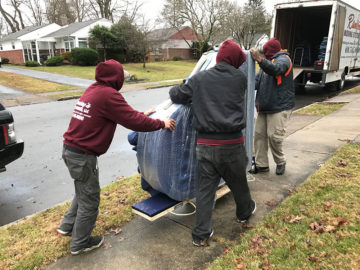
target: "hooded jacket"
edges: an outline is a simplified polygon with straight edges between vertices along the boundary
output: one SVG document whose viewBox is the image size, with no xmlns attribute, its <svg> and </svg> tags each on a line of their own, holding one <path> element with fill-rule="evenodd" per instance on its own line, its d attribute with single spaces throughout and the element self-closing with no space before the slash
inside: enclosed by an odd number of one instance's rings
<svg viewBox="0 0 360 270">
<path fill-rule="evenodd" d="M 194 116 L 193 123 L 195 128 L 198 132 L 198 138 L 221 140 L 229 140 L 242 137 L 241 130 L 245 127 L 244 108 L 244 99 L 247 82 L 245 75 L 237 68 L 247 59 L 239 46 L 232 42 L 229 44 L 226 40 L 220 48 L 217 57 L 217 64 L 213 67 L 207 70 L 201 71 L 190 78 L 187 83 L 180 84 L 170 89 L 170 98 L 174 103 L 187 104 L 192 104 Z"/>
<path fill-rule="evenodd" d="M 84 93 L 76 103 L 68 129 L 64 134 L 64 144 L 74 147 L 87 153 L 99 156 L 107 151 L 112 141 L 117 123 L 129 129 L 142 132 L 158 130 L 165 127 L 165 123 L 161 120 L 149 118 L 144 114 L 133 109 L 119 92 L 123 84 L 124 78 L 122 65 L 118 62 L 114 60 L 109 60 L 98 64 L 96 68 L 96 82 L 89 86 Z"/>
<path fill-rule="evenodd" d="M 257 90 L 256 101 L 255 101 L 258 112 L 267 113 L 275 113 L 291 109 L 295 106 L 295 93 L 293 79 L 293 70 L 291 69 L 287 76 L 285 76 L 291 66 L 291 61 L 288 56 L 288 53 L 284 51 L 279 51 L 272 56 L 270 60 L 263 59 L 263 60 L 260 64 L 260 69 L 256 77 L 255 84 L 255 89 Z M 278 79 L 282 79 L 279 85 Z"/>
</svg>

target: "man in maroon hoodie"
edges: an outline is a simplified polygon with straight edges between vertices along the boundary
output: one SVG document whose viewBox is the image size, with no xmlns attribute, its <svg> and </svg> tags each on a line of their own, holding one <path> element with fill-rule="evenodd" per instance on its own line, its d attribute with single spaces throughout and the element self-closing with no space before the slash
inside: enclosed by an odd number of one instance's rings
<svg viewBox="0 0 360 270">
<path fill-rule="evenodd" d="M 245 91 L 247 87 L 247 80 L 243 72 L 238 69 L 246 60 L 246 56 L 239 45 L 227 39 L 220 47 L 216 59 L 216 65 L 210 69 L 199 72 L 189 79 L 187 83 L 180 84 L 170 89 L 170 96 L 173 103 L 192 104 L 194 119 L 193 123 L 197 133 L 196 157 L 198 161 L 198 169 L 196 199 L 196 223 L 192 232 L 193 246 L 206 246 L 213 233 L 213 229 L 211 220 L 216 190 L 222 177 L 232 191 L 236 205 L 236 216 L 238 222 L 246 222 L 256 210 L 256 203 L 251 197 L 246 174 L 247 159 L 242 131 L 245 127 Z"/>
<path fill-rule="evenodd" d="M 97 157 L 105 153 L 108 149 L 113 138 L 117 124 L 136 131 L 147 132 L 163 128 L 171 130 L 175 129 L 175 122 L 172 118 L 163 120 L 149 118 L 148 116 L 133 109 L 119 92 L 123 84 L 124 78 L 124 73 L 122 65 L 114 59 L 97 64 L 95 76 L 96 82 L 89 86 L 76 104 L 68 129 L 64 134 L 64 144 L 62 156 L 71 176 L 74 180 L 75 190 L 75 196 L 57 231 L 63 235 L 72 235 L 70 246 L 71 254 L 76 255 L 100 247 L 104 240 L 104 236 L 90 236 L 97 218 L 100 196 L 99 175 L 97 161 Z"/>
</svg>

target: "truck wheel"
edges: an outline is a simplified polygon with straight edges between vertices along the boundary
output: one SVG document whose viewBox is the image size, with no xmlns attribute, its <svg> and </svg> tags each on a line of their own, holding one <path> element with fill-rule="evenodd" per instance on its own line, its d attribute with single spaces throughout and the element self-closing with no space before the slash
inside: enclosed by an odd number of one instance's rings
<svg viewBox="0 0 360 270">
<path fill-rule="evenodd" d="M 345 73 L 342 73 L 341 78 L 340 80 L 336 82 L 336 90 L 338 91 L 342 91 L 344 89 L 345 79 Z"/>
</svg>

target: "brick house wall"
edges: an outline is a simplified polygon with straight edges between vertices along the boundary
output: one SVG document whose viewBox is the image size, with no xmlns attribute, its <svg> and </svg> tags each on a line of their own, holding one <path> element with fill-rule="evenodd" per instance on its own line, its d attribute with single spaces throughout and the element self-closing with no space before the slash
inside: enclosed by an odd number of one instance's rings
<svg viewBox="0 0 360 270">
<path fill-rule="evenodd" d="M 0 51 L 0 57 L 3 58 L 8 58 L 10 63 L 24 63 L 23 55 L 22 50 L 12 50 L 10 51 Z"/>
<path fill-rule="evenodd" d="M 197 38 L 193 30 L 189 27 L 186 27 L 184 28 L 170 37 L 170 39 L 183 40 L 185 38 L 187 40 L 197 40 Z"/>
<path fill-rule="evenodd" d="M 183 59 L 190 59 L 192 58 L 192 54 L 190 49 L 174 48 L 169 48 L 168 51 L 168 56 L 171 61 L 174 58 L 172 57 L 178 56 L 182 58 Z"/>
</svg>

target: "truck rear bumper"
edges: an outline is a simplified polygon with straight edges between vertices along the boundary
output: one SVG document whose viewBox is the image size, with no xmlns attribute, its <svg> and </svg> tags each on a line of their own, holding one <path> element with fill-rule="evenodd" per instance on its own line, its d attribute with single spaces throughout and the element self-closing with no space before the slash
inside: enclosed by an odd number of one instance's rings
<svg viewBox="0 0 360 270">
<path fill-rule="evenodd" d="M 24 142 L 20 140 L 14 144 L 8 145 L 2 150 L 0 152 L 0 170 L 4 168 L 6 165 L 22 156 L 24 148 Z"/>
</svg>

